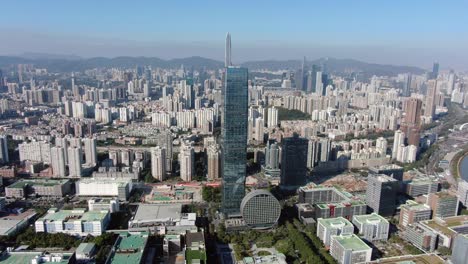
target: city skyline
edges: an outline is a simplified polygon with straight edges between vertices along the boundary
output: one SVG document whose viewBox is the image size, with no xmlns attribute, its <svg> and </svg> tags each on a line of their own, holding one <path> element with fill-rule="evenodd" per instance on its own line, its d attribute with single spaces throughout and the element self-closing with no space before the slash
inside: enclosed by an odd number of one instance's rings
<svg viewBox="0 0 468 264">
<path fill-rule="evenodd" d="M 330 57 L 359 59 L 367 62 L 426 67 L 433 61 L 439 61 L 444 68 L 468 69 L 466 47 L 468 43 L 467 32 L 463 25 L 468 23 L 462 11 L 465 3 L 414 2 L 410 3 L 399 1 L 406 7 L 396 3 L 375 3 L 368 1 L 356 3 L 311 3 L 296 1 L 287 5 L 250 3 L 248 8 L 242 8 L 242 3 L 232 7 L 210 1 L 199 3 L 184 3 L 183 8 L 179 8 L 178 3 L 153 3 L 147 2 L 142 5 L 108 5 L 104 3 L 82 4 L 70 8 L 64 3 L 37 3 L 26 0 L 28 4 L 20 6 L 14 3 L 4 3 L 6 13 L 0 17 L 0 34 L 7 36 L 0 44 L 0 55 L 16 55 L 28 52 L 42 53 L 73 54 L 84 57 L 148 56 L 166 59 L 197 56 L 223 60 L 224 52 L 220 36 L 229 32 L 236 37 L 236 64 L 249 60 L 288 59 Z M 202 17 L 203 11 L 216 7 L 209 15 Z M 244 17 L 240 20 L 223 19 L 232 16 Z M 16 11 L 22 14 L 21 19 L 14 17 Z M 315 8 L 326 12 L 309 12 Z M 43 10 L 39 17 L 36 10 Z"/>
</svg>

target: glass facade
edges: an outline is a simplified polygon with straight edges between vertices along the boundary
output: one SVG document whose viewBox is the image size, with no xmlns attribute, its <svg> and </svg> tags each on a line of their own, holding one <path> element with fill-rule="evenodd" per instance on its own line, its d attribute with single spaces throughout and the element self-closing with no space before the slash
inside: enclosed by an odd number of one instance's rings
<svg viewBox="0 0 468 264">
<path fill-rule="evenodd" d="M 222 208 L 223 213 L 228 214 L 240 214 L 240 205 L 245 193 L 246 159 L 247 135 L 248 103 L 248 71 L 246 68 L 234 67 L 227 67 L 225 80 L 223 109 L 222 120 L 222 135 L 221 139 L 222 153 L 222 173 L 223 177 Z"/>
</svg>

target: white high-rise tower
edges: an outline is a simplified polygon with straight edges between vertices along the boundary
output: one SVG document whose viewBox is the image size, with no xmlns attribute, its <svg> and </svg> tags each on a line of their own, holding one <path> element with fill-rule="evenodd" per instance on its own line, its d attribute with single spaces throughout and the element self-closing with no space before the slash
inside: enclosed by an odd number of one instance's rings
<svg viewBox="0 0 468 264">
<path fill-rule="evenodd" d="M 225 46 L 226 44 L 225 51 L 225 67 L 232 66 L 231 57 L 231 36 L 229 32 L 228 32 L 226 37 L 226 41 Z"/>
</svg>

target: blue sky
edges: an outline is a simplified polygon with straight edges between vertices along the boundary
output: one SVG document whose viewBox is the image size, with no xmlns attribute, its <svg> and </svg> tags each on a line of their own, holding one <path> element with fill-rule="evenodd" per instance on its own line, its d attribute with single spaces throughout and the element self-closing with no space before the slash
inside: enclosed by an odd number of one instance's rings
<svg viewBox="0 0 468 264">
<path fill-rule="evenodd" d="M 223 58 L 223 42 L 226 31 L 230 31 L 233 39 L 233 62 L 246 60 L 299 58 L 303 55 L 313 58 L 324 57 L 353 58 L 371 62 L 414 65 L 429 67 L 432 61 L 439 60 L 442 66 L 468 69 L 468 1 L 444 1 L 396 0 L 390 1 L 368 0 L 276 1 L 272 0 L 202 1 L 179 0 L 161 1 L 139 1 L 99 0 L 61 1 L 57 0 L 31 1 L 14 0 L 1 2 L 0 34 L 7 37 L 0 41 L 0 54 L 20 54 L 24 52 L 35 52 L 73 54 L 87 57 L 98 56 L 140 55 L 170 58 L 197 55 L 218 59 Z"/>
</svg>

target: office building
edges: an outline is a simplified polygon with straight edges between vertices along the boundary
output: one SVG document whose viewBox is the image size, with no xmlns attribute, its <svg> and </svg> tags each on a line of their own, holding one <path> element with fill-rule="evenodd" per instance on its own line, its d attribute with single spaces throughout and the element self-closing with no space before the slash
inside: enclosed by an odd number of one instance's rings
<svg viewBox="0 0 468 264">
<path fill-rule="evenodd" d="M 0 135 L 0 164 L 8 163 L 9 162 L 8 145 L 8 139 L 6 136 L 2 135 Z M 0 78 L 0 82 L 2 81 Z"/>
<path fill-rule="evenodd" d="M 377 166 L 369 168 L 369 172 L 373 174 L 384 174 L 389 176 L 399 181 L 403 181 L 403 176 L 404 172 L 403 167 L 399 166 L 395 164 L 387 164 L 385 165 Z"/>
<path fill-rule="evenodd" d="M 221 159 L 221 152 L 218 144 L 213 144 L 207 147 L 207 160 L 208 166 L 207 179 L 212 181 L 220 178 L 220 174 L 221 170 L 220 171 Z"/>
<path fill-rule="evenodd" d="M 246 68 L 234 67 L 226 67 L 226 74 L 222 115 L 222 134 L 221 138 L 222 156 L 221 166 L 222 166 L 223 187 L 222 194 L 222 211 L 226 214 L 238 214 L 240 210 L 240 205 L 245 193 L 246 159 L 247 130 L 248 108 L 248 72 Z"/>
<path fill-rule="evenodd" d="M 51 150 L 51 161 L 53 176 L 56 177 L 64 177 L 68 174 L 66 172 L 65 149 L 62 147 L 52 147 Z"/>
<path fill-rule="evenodd" d="M 308 140 L 304 138 L 300 138 L 298 134 L 294 134 L 294 137 L 284 138 L 283 140 L 281 164 L 281 179 L 280 186 L 283 188 L 296 188 L 305 185 L 307 181 L 307 156 Z"/>
<path fill-rule="evenodd" d="M 275 226 L 280 216 L 281 212 L 281 206 L 276 198 L 269 192 L 265 190 L 254 190 L 246 195 L 242 201 L 240 209 L 242 217 L 245 222 L 250 228 L 257 229 L 267 229 Z"/>
<path fill-rule="evenodd" d="M 463 179 L 458 182 L 458 190 L 457 195 L 459 200 L 464 206 L 468 206 L 468 182 Z"/>
<path fill-rule="evenodd" d="M 353 234 L 352 235 L 340 236 L 331 236 L 330 253 L 333 258 L 340 264 L 352 264 L 370 262 L 372 254 L 372 249 L 357 236 Z"/>
<path fill-rule="evenodd" d="M 352 219 L 353 224 L 358 228 L 359 233 L 365 240 L 370 241 L 386 241 L 389 236 L 389 228 L 390 226 L 388 220 L 379 215 L 374 213 L 367 215 L 357 215 L 353 216 L 353 221 Z"/>
<path fill-rule="evenodd" d="M 326 247 L 329 247 L 331 242 L 331 236 L 350 235 L 354 234 L 354 228 L 353 224 L 346 219 L 342 217 L 333 218 L 325 219 L 319 218 L 317 221 L 317 235 L 319 239 L 323 242 Z"/>
<path fill-rule="evenodd" d="M 153 177 L 158 180 L 161 181 L 165 180 L 166 170 L 166 149 L 158 146 L 156 147 L 151 148 L 151 169 L 152 177 Z"/>
<path fill-rule="evenodd" d="M 192 146 L 188 145 L 183 145 L 180 150 L 179 156 L 178 157 L 180 164 L 180 176 L 183 181 L 187 181 L 188 182 L 192 181 L 192 178 L 195 174 L 195 163 L 194 165 L 195 159 L 194 149 Z"/>
<path fill-rule="evenodd" d="M 458 198 L 454 195 L 447 192 L 439 192 L 433 193 L 428 194 L 427 203 L 431 208 L 433 212 L 432 217 L 444 218 L 452 216 L 456 216 L 458 213 L 458 204 L 459 206 Z"/>
<path fill-rule="evenodd" d="M 437 245 L 437 235 L 430 229 L 419 223 L 415 223 L 406 227 L 405 232 L 402 232 L 402 238 L 418 248 L 426 252 L 432 252 L 436 249 Z"/>
<path fill-rule="evenodd" d="M 410 181 L 404 182 L 404 187 L 405 193 L 412 197 L 417 197 L 423 195 L 425 195 L 431 193 L 436 193 L 439 189 L 439 183 L 437 180 L 433 180 L 429 178 L 417 178 Z"/>
<path fill-rule="evenodd" d="M 389 176 L 382 174 L 375 175 L 373 174 L 369 174 L 368 179 L 368 184 L 366 192 L 366 202 L 372 211 L 380 215 L 385 216 L 392 216 L 396 208 L 396 196 L 398 192 L 400 187 L 399 182 L 395 179 Z"/>
<path fill-rule="evenodd" d="M 467 251 L 468 245 L 468 235 L 458 235 L 455 239 L 454 244 L 452 250 L 452 255 L 450 259 L 451 263 L 454 264 L 466 264 L 466 263 L 468 259 L 468 249 Z"/>
<path fill-rule="evenodd" d="M 94 212 L 86 211 L 83 209 L 63 210 L 59 210 L 52 208 L 48 210 L 46 215 L 38 219 L 35 223 L 35 232 L 54 233 L 63 233 L 75 236 L 86 236 L 90 235 L 94 236 L 98 236 L 105 232 L 110 221 L 110 213 L 107 211 Z"/>
<path fill-rule="evenodd" d="M 432 211 L 430 207 L 429 206 L 424 204 L 420 204 L 411 200 L 408 200 L 406 204 L 401 206 L 400 208 L 399 223 L 402 227 L 405 227 L 411 224 L 417 223 L 423 221 L 430 220 L 431 218 Z"/>
</svg>

